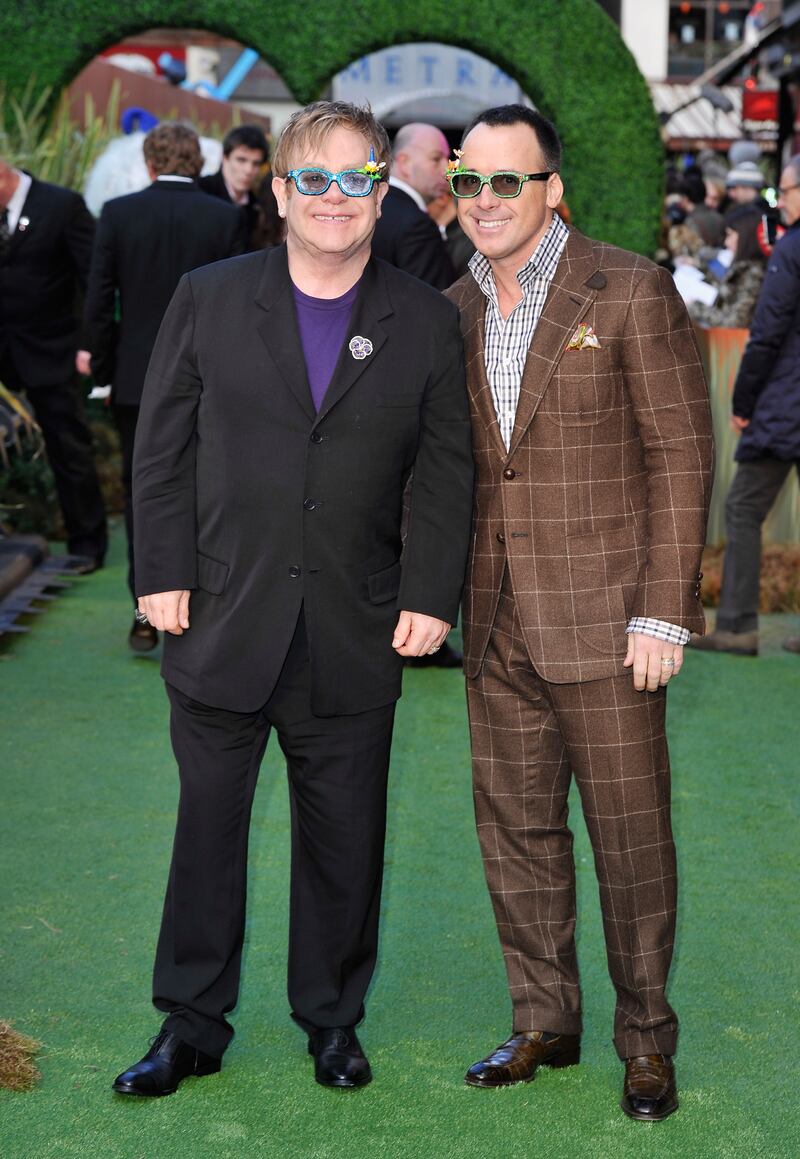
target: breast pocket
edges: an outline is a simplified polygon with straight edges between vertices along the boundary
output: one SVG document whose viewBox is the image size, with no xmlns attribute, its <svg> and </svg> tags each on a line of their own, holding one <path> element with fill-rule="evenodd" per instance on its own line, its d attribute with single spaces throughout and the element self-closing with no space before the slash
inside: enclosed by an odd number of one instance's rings
<svg viewBox="0 0 800 1159">
<path fill-rule="evenodd" d="M 542 401 L 540 411 L 549 420 L 560 426 L 590 426 L 606 421 L 619 404 L 620 383 L 618 370 L 608 350 L 585 349 L 578 351 L 564 351 Z"/>
</svg>

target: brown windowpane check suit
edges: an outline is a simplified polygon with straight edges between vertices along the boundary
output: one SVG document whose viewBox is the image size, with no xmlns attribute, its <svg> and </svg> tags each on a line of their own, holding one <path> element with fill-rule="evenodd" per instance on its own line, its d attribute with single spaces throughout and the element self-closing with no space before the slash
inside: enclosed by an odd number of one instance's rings
<svg viewBox="0 0 800 1159">
<path fill-rule="evenodd" d="M 675 1052 L 678 1020 L 664 997 L 674 938 L 676 886 L 674 848 L 669 819 L 669 764 L 664 730 L 665 692 L 636 692 L 629 669 L 623 669 L 630 617 L 650 617 L 702 632 L 698 569 L 705 534 L 713 455 L 708 395 L 690 321 L 669 275 L 645 259 L 592 240 L 571 229 L 527 356 L 510 450 L 501 438 L 484 363 L 485 298 L 469 274 L 447 292 L 461 309 L 477 471 L 472 549 L 464 601 L 465 654 L 478 832 L 509 979 L 516 1030 L 580 1031 L 581 1015 L 574 941 L 575 908 L 571 834 L 566 824 L 569 777 L 576 777 L 595 857 L 611 976 L 617 991 L 614 1043 L 620 1056 Z M 592 326 L 601 348 L 566 349 L 581 322 Z"/>
</svg>

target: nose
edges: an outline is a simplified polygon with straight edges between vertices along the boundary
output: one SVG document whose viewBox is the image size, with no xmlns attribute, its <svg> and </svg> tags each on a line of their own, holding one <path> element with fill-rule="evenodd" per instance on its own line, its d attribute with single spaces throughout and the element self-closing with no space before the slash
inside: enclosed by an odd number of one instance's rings
<svg viewBox="0 0 800 1159">
<path fill-rule="evenodd" d="M 330 201 L 339 204 L 346 199 L 346 195 L 341 190 L 337 181 L 332 181 L 323 195 L 323 200 Z"/>
<path fill-rule="evenodd" d="M 485 209 L 491 209 L 498 203 L 498 199 L 496 195 L 493 191 L 489 183 L 485 183 L 482 187 L 475 201 L 480 208 Z"/>
</svg>

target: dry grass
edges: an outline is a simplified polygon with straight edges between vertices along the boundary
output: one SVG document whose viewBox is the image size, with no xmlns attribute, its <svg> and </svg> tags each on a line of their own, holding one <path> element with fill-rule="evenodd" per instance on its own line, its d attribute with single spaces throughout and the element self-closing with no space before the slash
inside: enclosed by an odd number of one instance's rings
<svg viewBox="0 0 800 1159">
<path fill-rule="evenodd" d="M 762 553 L 760 595 L 760 611 L 764 613 L 783 612 L 800 613 L 800 545 L 771 544 L 764 547 Z M 702 601 L 707 606 L 718 607 L 721 588 L 724 548 L 714 547 L 705 549 L 703 560 Z"/>
<path fill-rule="evenodd" d="M 0 1020 L 0 1087 L 19 1092 L 29 1090 L 35 1086 L 41 1076 L 33 1061 L 33 1057 L 41 1047 L 41 1043 L 22 1034 L 15 1030 L 10 1022 Z"/>
</svg>

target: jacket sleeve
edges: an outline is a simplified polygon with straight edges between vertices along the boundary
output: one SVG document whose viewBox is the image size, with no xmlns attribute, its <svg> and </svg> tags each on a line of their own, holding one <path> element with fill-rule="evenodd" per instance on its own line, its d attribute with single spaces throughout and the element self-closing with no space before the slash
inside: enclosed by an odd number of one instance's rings
<svg viewBox="0 0 800 1159">
<path fill-rule="evenodd" d="M 181 279 L 161 325 L 146 376 L 137 428 L 133 469 L 133 485 L 136 595 L 195 588 L 197 584 L 196 523 L 196 433 L 197 413 L 202 387 L 194 350 L 195 311 L 190 274 Z"/>
<path fill-rule="evenodd" d="M 71 200 L 71 210 L 66 224 L 65 239 L 75 270 L 77 281 L 82 291 L 86 291 L 92 255 L 93 242 L 95 234 L 95 221 L 81 196 L 75 194 Z"/>
<path fill-rule="evenodd" d="M 92 353 L 92 376 L 95 382 L 102 385 L 112 383 L 114 378 L 117 337 L 116 309 L 117 269 L 113 227 L 108 205 L 103 208 L 97 229 L 88 280 L 84 312 L 84 328 L 87 347 Z"/>
<path fill-rule="evenodd" d="M 693 627 L 700 613 L 697 587 L 700 560 L 705 538 L 713 468 L 713 434 L 708 393 L 691 321 L 668 272 L 653 266 L 647 269 L 636 285 L 628 308 L 623 341 L 623 384 L 630 401 L 642 448 L 647 481 L 648 503 L 645 564 L 640 575 L 631 616 L 657 619 L 685 627 Z"/>
<path fill-rule="evenodd" d="M 473 468 L 470 420 L 464 368 L 463 345 L 456 309 L 448 305 L 444 323 L 437 326 L 434 361 L 421 410 L 419 442 L 412 477 L 408 530 L 403 556 L 402 578 L 398 599 L 399 609 L 426 614 L 455 625 L 465 575 L 472 516 Z"/>
<path fill-rule="evenodd" d="M 792 328 L 800 306 L 800 233 L 790 232 L 775 248 L 771 257 L 751 325 L 750 337 L 744 352 L 734 387 L 732 404 L 733 414 L 743 418 L 751 418 L 755 410 L 759 395 L 768 382 L 785 340 Z"/>
</svg>

